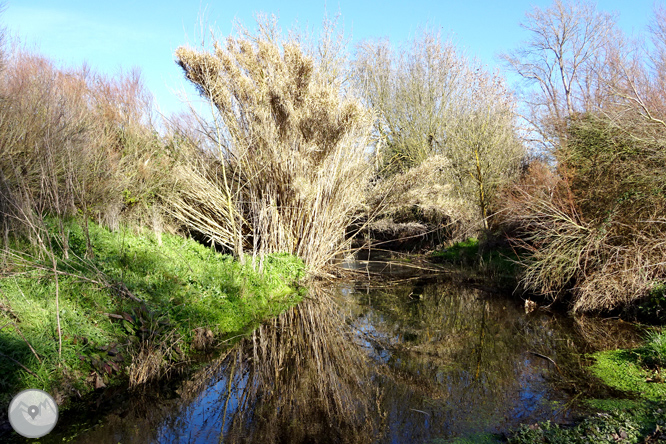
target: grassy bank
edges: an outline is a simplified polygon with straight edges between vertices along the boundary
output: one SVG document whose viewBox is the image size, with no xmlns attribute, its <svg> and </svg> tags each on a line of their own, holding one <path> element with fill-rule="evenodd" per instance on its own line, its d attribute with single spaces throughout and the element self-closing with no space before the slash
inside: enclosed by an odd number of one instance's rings
<svg viewBox="0 0 666 444">
<path fill-rule="evenodd" d="M 435 251 L 430 254 L 430 259 L 434 262 L 456 266 L 464 269 L 471 279 L 477 279 L 485 285 L 491 284 L 500 289 L 514 290 L 517 286 L 520 271 L 518 261 L 518 256 L 510 247 L 503 245 L 490 246 L 489 244 L 484 245 L 476 238 L 468 238 L 467 240 L 455 243 L 449 247 L 442 250 Z"/>
<path fill-rule="evenodd" d="M 14 257 L 2 271 L 0 283 L 0 349 L 3 355 L 0 361 L 0 397 L 7 402 L 19 390 L 30 387 L 49 391 L 60 403 L 106 386 L 129 382 L 130 386 L 136 386 L 185 368 L 194 354 L 220 346 L 224 340 L 249 332 L 263 320 L 280 312 L 299 300 L 298 282 L 303 272 L 302 262 L 288 255 L 275 254 L 265 258 L 263 274 L 256 272 L 250 264 L 243 265 L 194 241 L 167 234 L 156 237 L 151 231 L 138 234 L 126 229 L 113 232 L 92 223 L 89 227 L 93 255 L 85 259 L 87 244 L 82 228 L 74 222 L 65 225 L 69 243 L 68 259 L 64 259 L 64 251 L 56 249 L 58 277 L 57 282 L 50 262 L 24 256 L 22 261 Z M 14 245 L 16 251 L 30 251 L 29 246 Z M 56 291 L 58 296 L 59 321 L 56 308 Z"/>
<path fill-rule="evenodd" d="M 590 410 L 590 414 L 574 426 L 563 426 L 547 422 L 523 426 L 512 435 L 508 442 L 517 444 L 538 442 L 547 443 L 642 443 L 663 442 L 666 438 L 666 384 L 661 377 L 662 370 L 666 365 L 666 334 L 656 332 L 649 334 L 644 345 L 633 350 L 613 350 L 598 352 L 592 355 L 594 362 L 590 368 L 590 372 L 609 386 L 626 394 L 626 399 L 588 399 L 583 402 Z"/>
</svg>

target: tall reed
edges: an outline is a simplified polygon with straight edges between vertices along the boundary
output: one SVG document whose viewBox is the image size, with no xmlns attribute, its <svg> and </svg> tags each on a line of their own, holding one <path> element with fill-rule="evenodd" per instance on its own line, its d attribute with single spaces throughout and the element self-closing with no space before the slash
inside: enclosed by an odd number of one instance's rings
<svg viewBox="0 0 666 444">
<path fill-rule="evenodd" d="M 231 248 L 241 259 L 246 252 L 259 259 L 270 252 L 287 252 L 301 257 L 312 272 L 320 271 L 331 258 L 348 247 L 344 232 L 358 213 L 368 172 L 365 151 L 370 124 L 370 115 L 356 99 L 343 95 L 340 82 L 305 53 L 297 41 L 282 37 L 273 22 L 261 22 L 256 36 L 241 27 L 237 37 L 229 36 L 225 42 L 215 41 L 212 51 L 181 47 L 176 51 L 176 57 L 186 76 L 210 102 L 214 118 L 211 134 L 218 149 L 201 170 L 200 165 L 188 168 L 189 197 L 179 201 L 174 215 L 192 228 L 213 239 L 224 237 L 219 242 Z"/>
</svg>

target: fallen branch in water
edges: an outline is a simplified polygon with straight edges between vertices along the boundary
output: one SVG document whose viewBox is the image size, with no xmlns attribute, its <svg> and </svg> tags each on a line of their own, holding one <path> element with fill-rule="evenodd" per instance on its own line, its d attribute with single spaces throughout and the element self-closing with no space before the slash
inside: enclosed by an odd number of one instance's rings
<svg viewBox="0 0 666 444">
<path fill-rule="evenodd" d="M 542 354 L 536 352 L 530 351 L 527 352 L 529 353 L 547 360 L 551 362 L 556 368 L 558 372 L 562 375 L 562 373 L 559 367 L 555 361 L 551 358 Z"/>
</svg>

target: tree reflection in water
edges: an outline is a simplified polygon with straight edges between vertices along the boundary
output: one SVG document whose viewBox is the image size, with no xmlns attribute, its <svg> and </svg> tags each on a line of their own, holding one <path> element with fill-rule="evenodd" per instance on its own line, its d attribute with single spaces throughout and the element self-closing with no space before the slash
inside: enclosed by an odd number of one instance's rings
<svg viewBox="0 0 666 444">
<path fill-rule="evenodd" d="M 481 432 L 503 432 L 522 422 L 566 418 L 566 392 L 558 389 L 574 379 L 584 377 L 579 352 L 599 348 L 605 332 L 616 327 L 609 321 L 584 329 L 569 318 L 541 312 L 526 315 L 516 300 L 488 295 L 452 282 L 419 283 L 362 291 L 348 283 L 346 288 L 312 288 L 307 300 L 255 331 L 213 364 L 200 371 L 182 386 L 179 400 L 157 400 L 149 415 L 126 414 L 121 428 L 107 418 L 107 426 L 80 437 L 103 444 L 110 435 L 115 442 L 202 442 L 250 443 L 279 442 L 297 443 L 316 442 L 420 442 Z"/>
<path fill-rule="evenodd" d="M 371 420 L 374 416 L 371 411 L 375 395 L 372 382 L 368 357 L 356 343 L 341 311 L 330 298 L 330 294 L 320 289 L 311 289 L 311 297 L 270 323 L 256 330 L 249 339 L 243 341 L 225 363 L 227 381 L 232 380 L 224 404 L 228 406 L 232 396 L 235 400 L 235 409 L 222 409 L 227 413 L 222 420 L 225 442 L 371 442 L 376 429 Z"/>
</svg>

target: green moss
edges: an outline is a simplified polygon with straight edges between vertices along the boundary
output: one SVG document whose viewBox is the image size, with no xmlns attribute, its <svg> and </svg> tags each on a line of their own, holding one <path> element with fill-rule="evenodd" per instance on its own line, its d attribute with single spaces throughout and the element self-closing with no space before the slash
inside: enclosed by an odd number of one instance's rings
<svg viewBox="0 0 666 444">
<path fill-rule="evenodd" d="M 19 390 L 30 387 L 63 394 L 90 392 L 95 387 L 90 375 L 99 375 L 107 386 L 126 380 L 127 370 L 142 341 L 176 345 L 164 359 L 177 363 L 186 360 L 193 348 L 197 328 L 210 329 L 218 341 L 252 331 L 261 321 L 277 314 L 299 301 L 303 291 L 298 284 L 304 272 L 303 262 L 289 255 L 280 254 L 266 257 L 261 274 L 249 264 L 242 265 L 229 256 L 218 253 L 192 240 L 163 233 L 160 243 L 153 233 L 138 234 L 125 229 L 113 233 L 91 222 L 89 229 L 94 255 L 93 259 L 82 259 L 87 251 L 83 229 L 73 221 L 65 226 L 69 234 L 70 258 L 66 261 L 60 249 L 58 268 L 62 273 L 58 280 L 60 318 L 62 335 L 62 359 L 59 355 L 55 297 L 56 287 L 52 272 L 32 267 L 14 270 L 22 272 L 0 278 L 0 324 L 12 323 L 0 330 L 0 349 L 4 355 L 0 361 L 0 398 L 6 400 Z M 39 358 L 31 351 L 29 345 L 33 347 Z"/>
<path fill-rule="evenodd" d="M 625 391 L 649 400 L 657 400 L 666 399 L 666 384 L 657 382 L 646 382 L 654 376 L 650 371 L 640 366 L 640 355 L 636 352 L 624 350 L 612 350 L 594 353 L 592 356 L 595 358 L 595 362 L 590 369 L 593 374 L 598 377 L 606 384 L 614 388 Z"/>
</svg>

